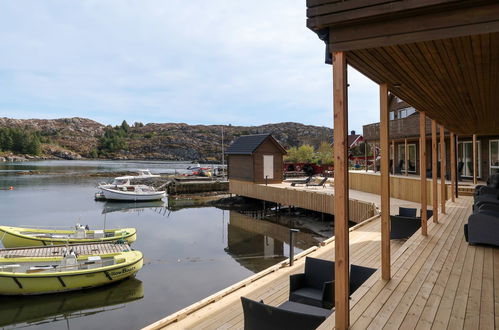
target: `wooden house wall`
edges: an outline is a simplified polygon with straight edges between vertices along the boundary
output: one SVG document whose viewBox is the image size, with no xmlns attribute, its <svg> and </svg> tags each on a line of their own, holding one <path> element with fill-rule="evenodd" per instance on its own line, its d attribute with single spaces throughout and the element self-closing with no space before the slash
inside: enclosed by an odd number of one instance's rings
<svg viewBox="0 0 499 330">
<path fill-rule="evenodd" d="M 237 180 L 253 182 L 254 176 L 253 159 L 253 155 L 228 155 L 228 178 Z"/>
<path fill-rule="evenodd" d="M 267 182 L 270 183 L 279 183 L 283 181 L 283 155 L 280 149 L 269 139 L 268 139 L 258 147 L 255 151 L 253 155 L 254 181 L 256 183 L 265 183 L 265 180 L 263 176 L 263 155 L 273 155 L 274 161 L 274 171 L 273 176 L 275 177 Z"/>
</svg>

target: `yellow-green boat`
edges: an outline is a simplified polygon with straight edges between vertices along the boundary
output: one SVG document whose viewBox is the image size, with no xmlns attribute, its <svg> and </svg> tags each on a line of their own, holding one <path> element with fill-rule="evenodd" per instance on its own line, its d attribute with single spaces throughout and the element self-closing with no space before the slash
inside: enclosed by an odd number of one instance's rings
<svg viewBox="0 0 499 330">
<path fill-rule="evenodd" d="M 76 245 L 65 247 L 44 247 L 17 249 L 0 249 L 0 295 L 23 295 L 62 292 L 96 287 L 119 281 L 134 275 L 143 267 L 143 257 L 141 252 L 130 250 L 128 244 L 88 244 L 84 245 Z"/>
<path fill-rule="evenodd" d="M 96 230 L 89 230 L 82 226 L 76 225 L 75 229 L 69 230 L 48 229 L 26 228 L 6 226 L 0 226 L 0 239 L 4 247 L 9 248 L 13 248 L 31 246 L 38 246 L 72 244 L 87 243 L 106 242 L 125 241 L 130 244 L 136 240 L 136 228 Z"/>
</svg>

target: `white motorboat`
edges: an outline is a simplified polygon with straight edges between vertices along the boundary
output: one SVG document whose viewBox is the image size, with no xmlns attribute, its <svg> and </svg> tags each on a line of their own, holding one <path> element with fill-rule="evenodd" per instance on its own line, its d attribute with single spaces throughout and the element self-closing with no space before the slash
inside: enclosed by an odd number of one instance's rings
<svg viewBox="0 0 499 330">
<path fill-rule="evenodd" d="M 157 174 L 153 174 L 147 169 L 141 169 L 137 171 L 138 175 L 132 176 L 122 176 L 114 178 L 113 182 L 111 183 L 99 183 L 98 188 L 117 188 L 126 187 L 131 185 L 131 181 L 137 179 L 143 179 L 159 177 L 161 176 Z"/>
<path fill-rule="evenodd" d="M 106 200 L 127 201 L 147 201 L 160 200 L 166 196 L 166 191 L 158 191 L 152 187 L 145 185 L 129 185 L 125 186 L 109 187 L 99 186 Z"/>
</svg>

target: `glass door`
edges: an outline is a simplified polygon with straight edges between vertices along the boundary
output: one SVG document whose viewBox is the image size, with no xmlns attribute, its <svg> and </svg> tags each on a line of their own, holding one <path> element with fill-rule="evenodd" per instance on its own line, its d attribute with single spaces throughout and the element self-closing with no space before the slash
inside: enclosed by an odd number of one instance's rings
<svg viewBox="0 0 499 330">
<path fill-rule="evenodd" d="M 489 143 L 489 149 L 490 169 L 490 173 L 491 175 L 495 173 L 499 172 L 499 140 L 490 140 Z"/>
<path fill-rule="evenodd" d="M 408 171 L 410 173 L 415 173 L 416 171 L 417 158 L 416 155 L 416 145 L 414 144 L 408 144 L 408 166 L 409 164 Z M 402 172 L 403 174 L 405 171 L 405 144 L 399 144 L 398 147 L 398 153 L 399 165 Z"/>
<path fill-rule="evenodd" d="M 472 141 L 463 141 L 458 143 L 458 171 L 461 172 L 461 176 L 473 178 L 473 152 Z M 478 150 L 478 164 L 481 164 L 481 144 L 479 140 L 477 144 Z M 481 177 L 481 168 L 482 167 L 478 166 L 478 177 Z"/>
</svg>

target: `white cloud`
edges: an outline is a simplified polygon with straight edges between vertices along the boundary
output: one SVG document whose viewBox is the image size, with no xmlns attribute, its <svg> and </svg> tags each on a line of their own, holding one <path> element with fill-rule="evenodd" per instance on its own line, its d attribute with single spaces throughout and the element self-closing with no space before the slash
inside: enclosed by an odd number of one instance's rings
<svg viewBox="0 0 499 330">
<path fill-rule="evenodd" d="M 106 0 L 67 1 L 7 0 L 0 3 L 0 86 L 0 115 L 24 118 L 37 114 L 43 117 L 81 116 L 115 124 L 123 120 L 148 122 L 229 123 L 241 125 L 261 124 L 271 122 L 291 121 L 330 126 L 332 121 L 331 67 L 324 64 L 324 44 L 305 25 L 305 0 L 242 1 L 224 0 Z M 364 123 L 377 121 L 377 88 L 360 74 L 350 70 L 350 127 L 359 130 Z"/>
</svg>

